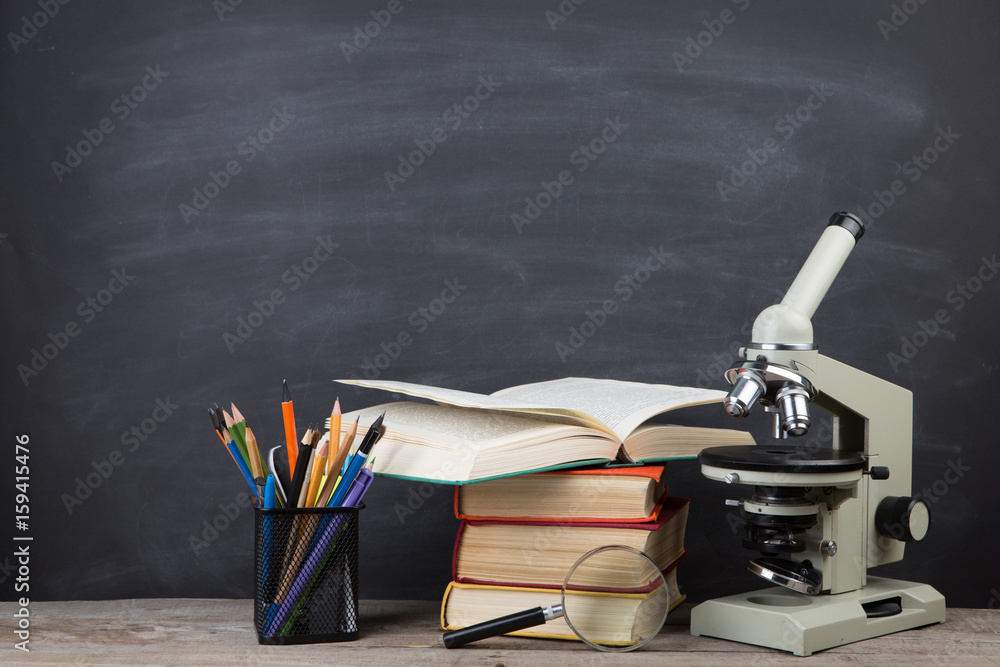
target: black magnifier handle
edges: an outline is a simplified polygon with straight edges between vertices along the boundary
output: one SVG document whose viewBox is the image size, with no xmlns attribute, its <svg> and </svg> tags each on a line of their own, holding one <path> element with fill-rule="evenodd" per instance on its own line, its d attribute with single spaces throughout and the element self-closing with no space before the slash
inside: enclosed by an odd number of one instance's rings
<svg viewBox="0 0 1000 667">
<path fill-rule="evenodd" d="M 530 609 L 486 621 L 457 630 L 447 632 L 443 634 L 443 640 L 446 648 L 456 648 L 472 642 L 544 624 L 548 620 L 563 616 L 561 604 L 551 607 Z"/>
</svg>

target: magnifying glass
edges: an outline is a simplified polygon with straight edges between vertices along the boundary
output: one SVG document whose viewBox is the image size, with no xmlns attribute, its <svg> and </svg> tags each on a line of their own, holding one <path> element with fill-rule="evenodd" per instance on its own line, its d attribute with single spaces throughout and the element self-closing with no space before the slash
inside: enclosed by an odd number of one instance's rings
<svg viewBox="0 0 1000 667">
<path fill-rule="evenodd" d="M 446 648 L 456 648 L 475 641 L 548 623 L 564 623 L 585 643 L 601 651 L 621 652 L 635 650 L 646 643 L 660 631 L 670 607 L 670 595 L 663 576 L 656 564 L 643 552 L 624 545 L 608 545 L 591 550 L 578 559 L 567 575 L 562 586 L 561 604 L 529 609 L 445 633 L 443 638 Z"/>
</svg>

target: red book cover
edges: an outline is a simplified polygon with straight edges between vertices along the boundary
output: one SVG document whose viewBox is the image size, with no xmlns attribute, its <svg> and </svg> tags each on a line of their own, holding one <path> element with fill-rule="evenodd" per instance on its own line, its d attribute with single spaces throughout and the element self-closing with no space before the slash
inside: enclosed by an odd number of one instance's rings
<svg viewBox="0 0 1000 667">
<path fill-rule="evenodd" d="M 538 473 L 533 474 L 540 476 L 617 476 L 640 477 L 660 481 L 665 471 L 665 466 L 621 466 L 604 468 L 563 470 Z M 461 507 L 461 495 L 465 486 L 455 486 L 454 505 L 455 516 L 460 519 L 474 521 L 491 521 L 514 522 L 523 520 L 503 517 L 472 515 L 465 514 Z M 529 520 L 533 522 L 556 523 L 593 523 L 597 518 L 538 517 L 534 517 Z M 661 509 L 662 499 L 648 516 L 629 519 L 621 519 L 620 523 L 644 523 L 654 521 Z M 668 489 L 664 488 L 664 498 Z"/>
<path fill-rule="evenodd" d="M 462 583 L 488 584 L 546 588 L 553 586 L 544 584 L 482 579 L 470 577 L 460 577 L 458 573 L 458 561 L 466 526 L 510 525 L 552 527 L 553 522 L 544 520 L 482 521 L 463 520 L 460 525 L 453 550 L 452 569 L 453 580 Z M 567 522 L 563 524 L 569 529 L 598 528 L 609 528 L 654 531 L 658 530 L 672 519 L 689 504 L 691 499 L 665 496 L 661 501 L 662 508 L 656 520 L 643 523 L 621 522 Z M 673 561 L 671 566 L 664 568 L 664 572 L 669 571 L 686 553 Z"/>
</svg>

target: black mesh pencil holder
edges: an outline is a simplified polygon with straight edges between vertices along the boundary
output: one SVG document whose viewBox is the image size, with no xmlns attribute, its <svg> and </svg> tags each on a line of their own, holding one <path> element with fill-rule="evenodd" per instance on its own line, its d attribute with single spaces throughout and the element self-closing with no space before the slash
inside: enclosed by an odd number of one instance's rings
<svg viewBox="0 0 1000 667">
<path fill-rule="evenodd" d="M 255 592 L 254 625 L 260 644 L 292 644 L 349 641 L 359 639 L 358 618 L 358 544 L 359 508 L 255 509 Z"/>
</svg>

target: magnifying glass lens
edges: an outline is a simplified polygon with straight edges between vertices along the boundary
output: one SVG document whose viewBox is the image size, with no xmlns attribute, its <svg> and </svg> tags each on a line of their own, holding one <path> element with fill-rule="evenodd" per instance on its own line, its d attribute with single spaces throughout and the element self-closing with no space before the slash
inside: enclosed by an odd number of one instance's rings
<svg viewBox="0 0 1000 667">
<path fill-rule="evenodd" d="M 662 574 L 653 561 L 641 552 L 626 546 L 607 546 L 596 549 L 581 557 L 568 574 L 563 585 L 563 610 L 565 621 L 581 640 L 597 649 L 607 651 L 629 651 L 640 647 L 657 634 L 665 621 L 670 605 L 669 592 Z"/>
</svg>

